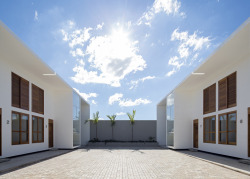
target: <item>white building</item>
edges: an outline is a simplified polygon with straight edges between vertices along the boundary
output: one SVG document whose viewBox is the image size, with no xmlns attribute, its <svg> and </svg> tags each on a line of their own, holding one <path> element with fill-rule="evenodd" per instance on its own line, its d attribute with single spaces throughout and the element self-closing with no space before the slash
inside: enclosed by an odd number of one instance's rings
<svg viewBox="0 0 250 179">
<path fill-rule="evenodd" d="M 19 40 L 1 21 L 0 23 L 0 111 L 0 157 L 7 157 L 45 150 L 52 147 L 56 148 L 71 149 L 77 146 L 84 145 L 89 141 L 90 134 L 89 123 L 85 123 L 89 118 L 90 107 L 88 103 L 57 75 Z"/>
<path fill-rule="evenodd" d="M 183 149 L 196 148 L 199 150 L 236 157 L 249 159 L 250 155 L 250 64 L 250 18 L 236 30 L 210 57 L 171 92 L 157 104 L 157 140 L 160 145 L 166 146 L 175 149 Z"/>
</svg>

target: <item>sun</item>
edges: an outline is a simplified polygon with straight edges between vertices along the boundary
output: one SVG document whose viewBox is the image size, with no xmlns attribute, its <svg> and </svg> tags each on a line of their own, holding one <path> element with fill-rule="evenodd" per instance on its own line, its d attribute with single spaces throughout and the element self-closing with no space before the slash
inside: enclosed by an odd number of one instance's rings
<svg viewBox="0 0 250 179">
<path fill-rule="evenodd" d="M 122 28 L 118 28 L 120 29 L 113 29 L 112 34 L 111 32 L 110 38 L 112 46 L 113 52 L 115 56 L 124 57 L 124 58 L 128 56 L 131 52 L 131 46 L 132 42 L 129 37 L 129 32 L 126 31 Z"/>
</svg>

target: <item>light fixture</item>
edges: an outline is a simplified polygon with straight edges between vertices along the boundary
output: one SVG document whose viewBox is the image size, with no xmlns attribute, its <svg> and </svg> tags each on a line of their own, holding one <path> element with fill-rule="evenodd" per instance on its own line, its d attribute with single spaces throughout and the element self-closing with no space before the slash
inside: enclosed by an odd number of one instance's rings
<svg viewBox="0 0 250 179">
<path fill-rule="evenodd" d="M 192 72 L 192 75 L 205 75 L 205 73 L 198 73 Z"/>
<path fill-rule="evenodd" d="M 52 74 L 43 74 L 43 76 L 56 76 L 56 72 Z"/>
</svg>

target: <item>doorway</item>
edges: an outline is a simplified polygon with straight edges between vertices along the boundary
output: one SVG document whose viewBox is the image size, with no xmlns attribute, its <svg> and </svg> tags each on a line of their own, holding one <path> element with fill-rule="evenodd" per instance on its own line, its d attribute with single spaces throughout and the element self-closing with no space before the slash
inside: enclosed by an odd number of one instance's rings
<svg viewBox="0 0 250 179">
<path fill-rule="evenodd" d="M 2 156 L 2 110 L 0 107 L 0 156 Z"/>
<path fill-rule="evenodd" d="M 48 132 L 49 130 L 49 136 L 48 134 L 49 138 L 49 148 L 53 148 L 53 120 L 51 119 L 49 119 L 48 124 L 49 122 L 49 126 L 47 127 L 49 127 Z"/>
<path fill-rule="evenodd" d="M 193 148 L 198 148 L 198 119 L 194 119 L 196 120 L 193 120 Z"/>
</svg>

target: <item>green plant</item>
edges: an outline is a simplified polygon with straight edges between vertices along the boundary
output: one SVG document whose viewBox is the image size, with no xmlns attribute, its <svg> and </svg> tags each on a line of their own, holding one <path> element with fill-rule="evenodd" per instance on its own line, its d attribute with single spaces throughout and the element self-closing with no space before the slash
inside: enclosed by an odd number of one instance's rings
<svg viewBox="0 0 250 179">
<path fill-rule="evenodd" d="M 151 137 L 150 135 L 149 140 L 149 141 L 154 142 L 155 141 L 155 137 Z"/>
<path fill-rule="evenodd" d="M 128 113 L 127 114 L 129 118 L 130 122 L 132 126 L 132 142 L 133 140 L 133 126 L 135 122 L 135 118 L 136 110 L 135 111 L 134 109 L 132 114 Z"/>
<path fill-rule="evenodd" d="M 112 128 L 112 141 L 114 139 L 113 136 L 113 128 L 115 124 L 115 121 L 116 115 L 110 115 L 112 116 L 108 115 L 107 116 L 110 120 Z"/>
<path fill-rule="evenodd" d="M 90 119 L 94 122 L 92 123 L 96 125 L 96 138 L 98 141 L 97 132 L 97 126 L 99 119 L 99 111 L 95 112 L 97 113 L 93 113 L 93 119 Z"/>
</svg>

